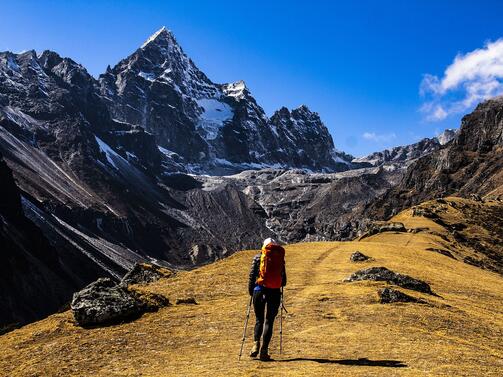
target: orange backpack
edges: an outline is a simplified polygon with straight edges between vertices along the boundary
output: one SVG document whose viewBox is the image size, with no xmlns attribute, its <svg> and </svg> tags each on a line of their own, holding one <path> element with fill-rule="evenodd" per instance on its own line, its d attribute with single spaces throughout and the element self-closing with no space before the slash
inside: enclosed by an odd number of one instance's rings
<svg viewBox="0 0 503 377">
<path fill-rule="evenodd" d="M 261 285 L 267 288 L 280 288 L 282 285 L 282 274 L 285 263 L 284 256 L 285 258 L 285 251 L 283 247 L 274 244 L 270 244 L 263 248 L 260 261 L 259 276 L 258 274 L 257 284 Z"/>
</svg>

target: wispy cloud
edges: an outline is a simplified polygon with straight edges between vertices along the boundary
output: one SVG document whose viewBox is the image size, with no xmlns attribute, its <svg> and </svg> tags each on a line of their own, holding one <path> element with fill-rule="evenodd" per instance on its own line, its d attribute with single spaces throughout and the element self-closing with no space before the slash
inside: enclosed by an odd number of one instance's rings
<svg viewBox="0 0 503 377">
<path fill-rule="evenodd" d="M 420 86 L 420 93 L 426 100 L 420 110 L 425 114 L 427 120 L 432 121 L 442 120 L 452 114 L 463 112 L 471 108 L 479 102 L 498 95 L 503 94 L 503 37 L 494 42 L 487 43 L 484 47 L 470 52 L 464 55 L 458 54 L 453 61 L 446 69 L 442 78 L 429 74 L 425 74 Z"/>
<path fill-rule="evenodd" d="M 375 142 L 382 143 L 389 142 L 395 139 L 396 138 L 396 134 L 395 133 L 381 134 L 377 134 L 374 132 L 364 132 L 362 136 L 365 140 L 373 141 Z"/>
</svg>

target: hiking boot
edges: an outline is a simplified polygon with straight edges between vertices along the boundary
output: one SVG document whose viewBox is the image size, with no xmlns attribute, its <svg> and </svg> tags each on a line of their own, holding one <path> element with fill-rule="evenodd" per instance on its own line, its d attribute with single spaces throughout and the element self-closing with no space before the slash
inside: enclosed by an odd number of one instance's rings
<svg viewBox="0 0 503 377">
<path fill-rule="evenodd" d="M 267 350 L 261 350 L 260 355 L 259 357 L 260 361 L 269 361 L 271 360 L 271 356 L 268 354 Z"/>
<path fill-rule="evenodd" d="M 255 340 L 254 345 L 250 353 L 250 357 L 257 357 L 257 356 L 259 353 L 260 345 L 260 341 L 256 341 Z"/>
</svg>

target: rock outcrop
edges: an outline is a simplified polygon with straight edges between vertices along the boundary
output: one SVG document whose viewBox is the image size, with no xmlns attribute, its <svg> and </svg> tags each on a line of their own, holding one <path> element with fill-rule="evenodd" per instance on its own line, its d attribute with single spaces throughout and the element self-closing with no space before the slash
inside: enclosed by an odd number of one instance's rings
<svg viewBox="0 0 503 377">
<path fill-rule="evenodd" d="M 347 282 L 361 281 L 365 280 L 378 281 L 385 281 L 403 288 L 409 289 L 428 294 L 433 294 L 432 290 L 428 283 L 412 277 L 394 272 L 384 267 L 371 267 L 366 269 L 360 270 L 354 273 L 345 280 Z"/>
<path fill-rule="evenodd" d="M 373 222 L 367 226 L 367 231 L 359 238 L 361 239 L 369 237 L 373 235 L 385 232 L 408 232 L 403 223 L 397 222 Z"/>
<path fill-rule="evenodd" d="M 352 253 L 350 257 L 350 261 L 353 262 L 363 262 L 369 260 L 370 258 L 359 251 L 355 251 L 357 252 Z"/>
<path fill-rule="evenodd" d="M 153 264 L 137 263 L 133 267 L 121 280 L 121 284 L 127 285 L 132 284 L 145 284 L 149 283 L 154 282 L 162 278 L 166 278 L 171 276 L 175 273 L 167 269 Z"/>
<path fill-rule="evenodd" d="M 417 299 L 411 296 L 404 293 L 399 290 L 391 288 L 386 288 L 378 290 L 379 303 L 383 304 L 396 303 L 425 303 L 424 300 Z"/>
<path fill-rule="evenodd" d="M 416 143 L 404 146 L 399 146 L 370 154 L 364 157 L 353 159 L 352 163 L 366 163 L 374 166 L 378 166 L 386 164 L 396 164 L 406 166 L 419 158 L 427 155 L 440 148 L 442 144 L 437 138 L 425 138 Z M 442 141 L 447 141 L 447 136 L 442 137 Z"/>
<path fill-rule="evenodd" d="M 133 291 L 130 291 L 125 284 L 117 284 L 112 280 L 108 278 L 101 278 L 74 294 L 71 304 L 71 309 L 78 324 L 82 326 L 97 326 L 113 324 L 131 320 L 140 316 L 147 311 L 156 311 L 161 307 L 169 305 L 169 300 L 159 295 L 153 301 L 152 297 L 145 298 Z"/>
</svg>

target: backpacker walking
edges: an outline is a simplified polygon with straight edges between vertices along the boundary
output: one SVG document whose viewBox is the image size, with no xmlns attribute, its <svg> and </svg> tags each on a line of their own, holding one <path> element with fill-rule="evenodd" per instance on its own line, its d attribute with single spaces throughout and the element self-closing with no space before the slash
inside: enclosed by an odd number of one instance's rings
<svg viewBox="0 0 503 377">
<path fill-rule="evenodd" d="M 255 357 L 259 356 L 260 360 L 267 361 L 271 359 L 268 350 L 269 344 L 272 336 L 274 320 L 278 312 L 281 302 L 281 288 L 286 285 L 285 252 L 284 248 L 277 243 L 274 239 L 269 238 L 264 241 L 261 252 L 254 256 L 249 277 L 249 282 L 248 287 L 249 293 L 253 298 L 253 306 L 256 318 L 256 322 L 254 330 L 254 345 L 249 356 Z"/>
</svg>

